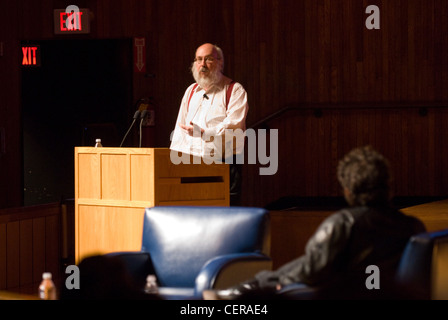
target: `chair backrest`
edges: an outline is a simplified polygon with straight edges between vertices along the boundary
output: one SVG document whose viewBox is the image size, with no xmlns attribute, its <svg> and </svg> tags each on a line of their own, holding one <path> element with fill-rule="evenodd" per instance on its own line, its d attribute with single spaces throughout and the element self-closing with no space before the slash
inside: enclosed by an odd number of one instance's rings
<svg viewBox="0 0 448 320">
<path fill-rule="evenodd" d="M 413 293 L 414 297 L 418 299 L 448 299 L 448 229 L 444 230 L 428 232 L 413 236 L 409 241 L 403 253 L 397 273 L 397 282 L 407 290 Z"/>
<path fill-rule="evenodd" d="M 204 264 L 209 260 L 217 256 L 234 253 L 259 252 L 269 255 L 270 251 L 269 242 L 269 212 L 263 208 L 241 207 L 176 206 L 159 206 L 145 209 L 142 245 L 142 250 L 150 253 L 156 275 L 161 286 L 170 287 L 194 287 L 196 277 Z"/>
</svg>

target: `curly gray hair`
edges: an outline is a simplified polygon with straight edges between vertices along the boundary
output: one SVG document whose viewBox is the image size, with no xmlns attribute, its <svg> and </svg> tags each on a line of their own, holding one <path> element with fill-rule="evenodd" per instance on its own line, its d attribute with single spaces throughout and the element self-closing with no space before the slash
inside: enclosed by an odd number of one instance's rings
<svg viewBox="0 0 448 320">
<path fill-rule="evenodd" d="M 372 205 L 383 205 L 389 203 L 389 185 L 390 181 L 389 164 L 388 160 L 370 146 L 363 146 L 365 147 L 356 148 L 351 151 L 340 160 L 337 169 L 337 177 L 342 187 L 348 191 L 345 195 L 347 202 L 351 205 L 371 206 Z"/>
</svg>

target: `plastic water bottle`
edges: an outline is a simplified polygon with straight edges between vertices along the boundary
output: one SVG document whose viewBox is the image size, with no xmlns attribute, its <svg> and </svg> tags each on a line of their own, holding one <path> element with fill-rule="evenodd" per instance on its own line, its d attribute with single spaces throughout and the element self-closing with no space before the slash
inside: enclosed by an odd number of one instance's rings
<svg viewBox="0 0 448 320">
<path fill-rule="evenodd" d="M 101 141 L 101 139 L 96 139 L 95 147 L 103 147 Z"/>
<path fill-rule="evenodd" d="M 146 284 L 144 289 L 145 293 L 150 294 L 157 294 L 158 292 L 158 288 L 156 276 L 152 274 L 151 274 L 147 276 L 146 280 Z"/>
<path fill-rule="evenodd" d="M 56 300 L 56 287 L 52 279 L 52 274 L 49 272 L 44 272 L 42 276 L 42 281 L 40 284 L 38 289 L 39 293 L 39 298 L 43 300 Z"/>
</svg>

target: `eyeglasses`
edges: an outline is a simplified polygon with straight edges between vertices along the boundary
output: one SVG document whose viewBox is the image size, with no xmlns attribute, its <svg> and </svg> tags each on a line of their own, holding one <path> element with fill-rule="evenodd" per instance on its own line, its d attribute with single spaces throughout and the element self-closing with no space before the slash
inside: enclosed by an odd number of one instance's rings
<svg viewBox="0 0 448 320">
<path fill-rule="evenodd" d="M 217 59 L 211 56 L 207 56 L 205 57 L 198 57 L 194 59 L 194 63 L 195 62 L 198 64 L 202 64 L 204 60 L 205 62 L 206 63 L 212 63 L 216 60 L 220 60 L 218 59 Z"/>
</svg>

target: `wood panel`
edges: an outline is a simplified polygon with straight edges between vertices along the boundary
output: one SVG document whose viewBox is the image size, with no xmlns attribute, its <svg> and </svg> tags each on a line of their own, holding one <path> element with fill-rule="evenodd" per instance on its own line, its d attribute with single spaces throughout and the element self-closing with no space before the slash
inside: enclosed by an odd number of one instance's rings
<svg viewBox="0 0 448 320">
<path fill-rule="evenodd" d="M 448 109 L 435 107 L 426 109 L 425 114 L 418 108 L 393 108 L 380 105 L 365 109 L 339 107 L 332 105 L 321 105 L 322 117 L 313 116 L 312 109 L 308 110 L 289 111 L 283 118 L 270 121 L 268 126 L 272 129 L 278 129 L 279 134 L 278 161 L 278 172 L 273 176 L 260 176 L 257 165 L 245 164 L 243 172 L 243 199 L 245 205 L 264 206 L 282 197 L 286 197 L 291 195 L 313 197 L 338 196 L 342 195 L 336 176 L 336 166 L 345 153 L 358 146 L 370 144 L 389 159 L 393 176 L 392 191 L 394 196 L 412 196 L 439 197 L 448 194 L 446 162 L 447 164 L 448 135 L 444 127 L 448 117 Z"/>
<path fill-rule="evenodd" d="M 6 288 L 7 286 L 7 251 L 6 230 L 6 225 L 7 224 L 4 223 L 0 224 L 0 288 Z"/>
<path fill-rule="evenodd" d="M 428 231 L 436 231 L 441 230 L 448 229 L 448 199 L 418 205 L 402 209 L 405 214 L 417 217 L 423 221 Z"/>
<path fill-rule="evenodd" d="M 20 287 L 20 247 L 17 245 L 20 244 L 20 227 L 19 229 L 20 221 L 15 221 L 7 224 L 7 229 L 6 240 L 7 246 L 6 250 L 7 254 L 7 288 Z"/>
<path fill-rule="evenodd" d="M 75 262 L 79 263 L 86 256 L 114 251 L 139 250 L 141 246 L 144 208 L 161 205 L 205 205 L 228 206 L 230 201 L 229 186 L 229 164 L 207 164 L 198 158 L 187 157 L 191 164 L 181 163 L 177 164 L 171 163 L 171 151 L 167 148 L 109 148 L 75 147 L 75 258 Z M 84 192 L 84 188 L 92 192 Z M 92 184 L 95 189 L 89 189 Z"/>
<path fill-rule="evenodd" d="M 33 283 L 33 227 L 33 220 L 24 220 L 19 222 L 20 226 L 19 256 L 20 260 L 19 268 L 20 278 L 20 286 L 28 285 Z"/>
<path fill-rule="evenodd" d="M 7 291 L 0 291 L 0 300 L 40 300 L 40 298 L 35 294 L 23 294 L 15 292 Z"/>
<path fill-rule="evenodd" d="M 130 200 L 130 173 L 127 154 L 100 154 L 101 168 L 100 166 L 101 174 L 101 199 Z"/>
<path fill-rule="evenodd" d="M 83 168 L 83 171 L 79 173 L 78 184 L 76 187 L 76 189 L 80 198 L 100 198 L 101 196 L 100 192 L 101 188 L 100 181 L 101 183 L 101 172 L 99 169 L 100 164 L 99 159 L 96 155 L 96 152 L 91 154 L 83 154 L 79 155 L 78 162 L 78 166 Z M 93 179 L 94 176 L 97 176 L 97 178 Z M 82 185 L 82 188 L 78 187 Z"/>
<path fill-rule="evenodd" d="M 56 282 L 58 281 L 60 273 L 61 267 L 61 229 L 60 206 L 59 208 L 58 215 L 48 216 L 45 217 L 45 270 L 47 270 L 53 274 Z M 41 277 L 37 278 L 40 282 Z"/>
<path fill-rule="evenodd" d="M 78 249 L 76 258 L 78 263 L 83 258 L 90 255 L 102 254 L 114 251 L 124 251 L 131 250 L 139 251 L 141 248 L 141 243 L 143 227 L 143 218 L 144 210 L 140 208 L 110 207 L 86 206 L 80 205 L 78 208 L 78 220 L 76 240 Z"/>
<path fill-rule="evenodd" d="M 43 276 L 41 271 L 46 269 L 46 258 L 45 251 L 46 253 L 45 240 L 45 217 L 39 217 L 33 220 L 33 267 L 34 265 L 33 272 L 33 277 L 37 282 Z"/>
<path fill-rule="evenodd" d="M 435 288 L 433 290 L 433 296 L 438 297 L 439 300 L 448 300 L 448 289 L 446 284 L 448 283 L 448 272 L 447 274 L 448 266 L 448 241 L 437 241 L 434 250 L 434 254 L 435 258 L 433 259 L 434 263 L 432 267 L 433 277 L 432 282 Z"/>
<path fill-rule="evenodd" d="M 181 160 L 188 162 L 175 164 L 171 160 L 170 150 L 166 148 L 107 148 L 75 147 L 75 197 L 79 204 L 92 205 L 128 205 L 142 207 L 157 205 L 159 201 L 165 201 L 213 200 L 220 200 L 223 205 L 229 204 L 229 166 L 225 164 L 206 163 L 199 158 L 188 157 Z M 142 194 L 142 190 L 148 190 L 147 194 Z M 131 199 L 131 194 L 137 196 Z"/>
<path fill-rule="evenodd" d="M 143 201 L 143 200 L 147 199 L 147 195 L 151 193 L 151 188 L 154 184 L 154 172 L 152 169 L 154 166 L 154 157 L 151 155 L 130 155 L 131 178 L 131 182 L 132 180 L 138 188 L 131 188 L 130 192 L 131 194 L 131 200 Z M 143 172 L 149 173 L 144 175 Z"/>
<path fill-rule="evenodd" d="M 0 210 L 0 289 L 5 289 L 18 291 L 27 290 L 32 293 L 36 292 L 37 286 L 41 280 L 43 272 L 51 272 L 56 282 L 59 280 L 61 267 L 61 245 L 60 204 L 52 204 L 28 207 L 23 207 Z"/>
</svg>

